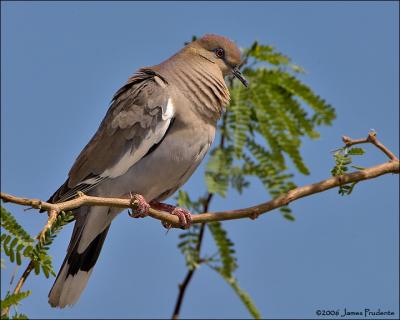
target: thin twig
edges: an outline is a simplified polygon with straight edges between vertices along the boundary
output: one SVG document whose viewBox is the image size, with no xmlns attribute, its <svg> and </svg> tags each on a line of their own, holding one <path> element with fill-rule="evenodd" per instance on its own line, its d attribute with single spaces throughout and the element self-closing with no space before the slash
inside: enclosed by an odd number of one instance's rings
<svg viewBox="0 0 400 320">
<path fill-rule="evenodd" d="M 346 136 L 342 136 L 342 140 L 345 144 L 348 147 L 353 146 L 351 145 L 370 143 L 374 145 L 378 148 L 388 156 L 390 160 L 395 161 L 399 161 L 399 159 L 385 146 L 377 139 L 375 131 L 370 131 L 368 134 L 367 138 L 363 139 L 351 139 L 350 137 Z"/>
<path fill-rule="evenodd" d="M 12 294 L 13 295 L 19 293 L 21 290 L 23 285 L 34 267 L 33 260 L 31 260 L 27 267 L 20 278 Z M 10 309 L 10 307 L 8 307 L 1 310 L 1 316 L 8 316 Z"/>
<path fill-rule="evenodd" d="M 13 294 L 16 294 L 20 292 L 22 288 L 22 287 L 30 273 L 33 269 L 34 268 L 34 264 L 31 260 L 27 267 L 23 273 L 16 286 L 13 292 Z"/>
<path fill-rule="evenodd" d="M 182 305 L 186 290 L 194 274 L 198 267 L 194 267 L 196 268 L 189 269 L 184 279 L 180 285 L 179 283 L 179 291 L 174 309 L 172 319 L 179 319 L 180 310 Z M 205 223 L 202 223 L 200 228 L 198 240 L 195 250 L 198 254 L 199 257 L 200 255 L 202 243 L 204 236 L 205 227 Z M 213 193 L 209 193 L 204 203 L 203 208 L 203 212 L 207 212 L 211 201 L 214 195 Z"/>
<path fill-rule="evenodd" d="M 179 292 L 177 298 L 177 299 L 172 317 L 173 320 L 179 319 L 180 309 L 182 305 L 184 296 L 186 291 L 186 289 L 192 278 L 196 269 L 197 268 L 191 268 L 193 269 L 189 269 L 184 279 L 180 285 L 179 283 Z"/>
</svg>

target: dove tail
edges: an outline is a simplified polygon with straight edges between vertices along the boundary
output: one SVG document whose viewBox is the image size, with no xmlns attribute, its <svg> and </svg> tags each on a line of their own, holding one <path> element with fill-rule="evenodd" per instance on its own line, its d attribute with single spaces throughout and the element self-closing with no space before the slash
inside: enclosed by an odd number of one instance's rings
<svg viewBox="0 0 400 320">
<path fill-rule="evenodd" d="M 79 243 L 83 233 L 74 230 L 70 243 L 70 247 L 55 281 L 52 288 L 49 293 L 49 302 L 52 307 L 58 307 L 63 308 L 68 305 L 76 303 L 85 288 L 94 266 L 96 263 L 109 229 L 110 225 L 109 225 L 93 239 L 83 252 L 78 252 Z"/>
</svg>

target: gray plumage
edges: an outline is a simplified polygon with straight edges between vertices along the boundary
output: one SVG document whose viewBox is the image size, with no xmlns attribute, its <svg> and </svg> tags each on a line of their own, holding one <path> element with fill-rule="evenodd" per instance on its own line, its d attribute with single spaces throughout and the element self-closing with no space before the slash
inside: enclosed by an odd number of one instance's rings
<svg viewBox="0 0 400 320">
<path fill-rule="evenodd" d="M 140 69 L 114 96 L 110 107 L 97 132 L 79 155 L 69 173 L 68 179 L 54 194 L 49 201 L 54 202 L 64 201 L 75 197 L 78 190 L 90 195 L 109 197 L 127 197 L 131 194 L 140 194 L 148 201 L 161 201 L 169 197 L 188 180 L 209 149 L 215 135 L 216 124 L 229 100 L 229 92 L 223 77 L 233 71 L 240 64 L 240 53 L 236 45 L 226 38 L 213 35 L 206 36 L 188 45 L 175 55 L 161 64 L 152 67 Z M 83 207 L 74 211 L 76 221 L 66 257 L 49 295 L 49 303 L 53 306 L 64 307 L 77 301 L 86 284 L 95 264 L 112 221 L 121 210 L 117 208 L 95 207 Z M 219 48 L 223 50 L 224 56 L 220 56 Z M 238 72 L 240 80 L 245 84 L 244 80 Z"/>
</svg>

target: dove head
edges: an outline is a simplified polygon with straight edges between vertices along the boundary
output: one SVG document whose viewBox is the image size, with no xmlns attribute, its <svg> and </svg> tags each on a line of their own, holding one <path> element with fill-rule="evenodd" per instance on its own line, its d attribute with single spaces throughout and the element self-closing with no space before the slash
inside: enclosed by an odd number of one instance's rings
<svg viewBox="0 0 400 320">
<path fill-rule="evenodd" d="M 195 49 L 194 52 L 210 62 L 216 64 L 219 68 L 224 76 L 232 74 L 242 82 L 247 87 L 248 83 L 239 70 L 241 59 L 241 53 L 236 44 L 227 38 L 219 35 L 208 34 L 189 44 L 188 47 Z"/>
</svg>

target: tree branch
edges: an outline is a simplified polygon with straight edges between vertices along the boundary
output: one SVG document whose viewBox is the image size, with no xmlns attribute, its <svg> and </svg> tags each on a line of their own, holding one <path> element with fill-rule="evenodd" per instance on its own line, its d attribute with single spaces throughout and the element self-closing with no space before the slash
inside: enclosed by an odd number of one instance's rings
<svg viewBox="0 0 400 320">
<path fill-rule="evenodd" d="M 385 174 L 392 173 L 396 174 L 400 173 L 400 164 L 399 160 L 392 160 L 392 161 L 358 171 L 326 179 L 316 183 L 300 187 L 295 188 L 270 201 L 259 204 L 255 206 L 241 209 L 216 212 L 210 212 L 192 215 L 192 223 L 204 223 L 245 218 L 255 218 L 260 215 L 288 204 L 298 199 L 331 189 L 347 183 L 355 182 L 372 179 Z M 74 209 L 84 205 L 116 207 L 121 208 L 132 208 L 132 204 L 130 199 L 96 197 L 84 195 L 82 195 L 75 199 L 55 204 L 49 203 L 35 199 L 22 198 L 4 193 L 0 193 L 0 197 L 3 201 L 31 207 L 48 211 L 53 210 L 57 212 L 66 211 Z M 178 217 L 165 212 L 150 208 L 149 213 L 151 217 L 165 222 L 175 227 L 180 227 Z"/>
<path fill-rule="evenodd" d="M 186 275 L 184 279 L 180 285 L 179 283 L 179 291 L 174 309 L 172 317 L 173 320 L 179 319 L 180 310 L 181 308 L 186 290 L 197 268 L 193 268 L 188 270 Z M 202 223 L 199 233 L 198 241 L 195 249 L 200 257 L 200 253 L 204 236 L 205 228 L 205 223 Z M 207 212 L 211 201 L 214 195 L 213 193 L 208 193 L 208 194 L 203 206 L 203 212 Z"/>
</svg>

